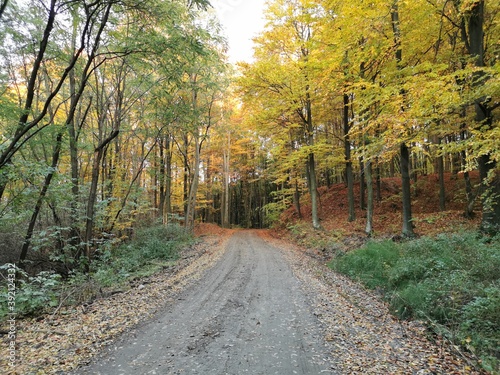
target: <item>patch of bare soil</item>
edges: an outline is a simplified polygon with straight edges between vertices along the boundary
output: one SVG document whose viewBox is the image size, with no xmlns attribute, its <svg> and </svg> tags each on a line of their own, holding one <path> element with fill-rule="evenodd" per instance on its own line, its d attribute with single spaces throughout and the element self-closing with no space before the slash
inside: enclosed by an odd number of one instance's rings
<svg viewBox="0 0 500 375">
<path fill-rule="evenodd" d="M 475 366 L 473 359 L 460 352 L 458 348 L 440 340 L 431 341 L 424 326 L 417 322 L 400 321 L 391 315 L 387 306 L 376 293 L 366 290 L 360 285 L 330 270 L 309 251 L 305 251 L 279 238 L 273 236 L 271 232 L 260 232 L 267 241 L 282 249 L 295 274 L 302 282 L 313 302 L 314 313 L 324 325 L 324 339 L 329 342 L 335 366 L 340 374 L 485 374 Z"/>
<path fill-rule="evenodd" d="M 89 304 L 59 309 L 54 315 L 46 315 L 33 319 L 20 319 L 16 321 L 17 336 L 16 340 L 17 356 L 16 368 L 9 368 L 7 355 L 0 356 L 0 368 L 3 374 L 22 375 L 64 374 L 82 364 L 86 363 L 104 347 L 111 344 L 119 335 L 141 322 L 150 318 L 168 303 L 174 301 L 179 293 L 198 279 L 206 269 L 212 267 L 223 254 L 224 244 L 229 238 L 231 231 L 218 229 L 213 235 L 207 229 L 202 241 L 191 248 L 185 250 L 176 265 L 150 277 L 133 284 L 131 289 L 103 298 L 98 299 Z M 8 337 L 3 335 L 3 349 L 8 347 Z"/>
</svg>

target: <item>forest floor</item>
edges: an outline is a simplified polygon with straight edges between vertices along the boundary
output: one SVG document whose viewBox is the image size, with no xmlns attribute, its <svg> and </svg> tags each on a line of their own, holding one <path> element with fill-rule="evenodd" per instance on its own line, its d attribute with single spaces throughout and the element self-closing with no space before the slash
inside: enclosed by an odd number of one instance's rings
<svg viewBox="0 0 500 375">
<path fill-rule="evenodd" d="M 360 183 L 355 183 L 354 188 L 356 220 L 348 221 L 348 208 L 347 185 L 339 184 L 320 188 L 320 219 L 323 231 L 315 231 L 311 225 L 311 208 L 308 196 L 304 196 L 301 202 L 301 220 L 293 206 L 282 214 L 280 223 L 275 229 L 282 236 L 292 236 L 294 243 L 320 251 L 326 260 L 332 257 L 340 250 L 344 251 L 359 248 L 370 239 L 400 239 L 402 227 L 402 215 L 401 178 L 382 178 L 380 200 L 374 202 L 373 228 L 372 236 L 368 238 L 365 232 L 366 220 L 366 210 L 360 207 Z M 416 183 L 412 181 L 412 214 L 415 236 L 433 236 L 444 233 L 478 229 L 481 221 L 480 200 L 477 196 L 472 218 L 466 218 L 464 214 L 467 200 L 465 194 L 465 183 L 463 174 L 445 173 L 445 210 L 440 210 L 439 197 L 438 176 L 434 174 L 419 176 Z M 471 171 L 470 176 L 473 186 L 479 182 L 478 171 Z"/>
<path fill-rule="evenodd" d="M 346 278 L 331 271 L 315 255 L 315 251 L 305 251 L 269 231 L 230 231 L 210 225 L 201 227 L 200 235 L 203 241 L 183 255 L 181 265 L 140 281 L 128 291 L 95 301 L 91 304 L 60 311 L 56 314 L 18 321 L 19 336 L 17 341 L 20 360 L 13 374 L 216 374 L 413 374 L 479 374 L 471 361 L 446 342 L 433 342 L 427 338 L 427 330 L 418 323 L 397 321 L 378 296 Z"/>
</svg>

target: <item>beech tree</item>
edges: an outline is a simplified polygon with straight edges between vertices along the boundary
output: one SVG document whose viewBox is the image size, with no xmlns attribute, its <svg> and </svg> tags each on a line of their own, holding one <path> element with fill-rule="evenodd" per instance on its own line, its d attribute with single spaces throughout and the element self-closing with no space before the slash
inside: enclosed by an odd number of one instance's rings
<svg viewBox="0 0 500 375">
<path fill-rule="evenodd" d="M 317 229 L 321 228 L 319 213 L 319 200 L 316 156 L 316 128 L 313 115 L 313 103 L 315 99 L 315 84 L 310 62 L 310 54 L 314 44 L 313 38 L 314 30 L 314 8 L 309 9 L 299 1 L 277 1 L 270 6 L 268 13 L 270 27 L 257 40 L 256 57 L 257 61 L 253 66 L 245 65 L 243 73 L 247 79 L 242 79 L 241 86 L 247 97 L 260 96 L 260 106 L 267 102 L 266 108 L 270 106 L 269 98 L 275 106 L 268 112 L 267 121 L 273 122 L 275 126 L 286 126 L 289 130 L 285 134 L 293 134 L 294 138 L 291 142 L 296 144 L 304 158 L 305 171 L 312 207 L 312 226 Z M 301 131 L 289 131 L 295 128 Z"/>
</svg>

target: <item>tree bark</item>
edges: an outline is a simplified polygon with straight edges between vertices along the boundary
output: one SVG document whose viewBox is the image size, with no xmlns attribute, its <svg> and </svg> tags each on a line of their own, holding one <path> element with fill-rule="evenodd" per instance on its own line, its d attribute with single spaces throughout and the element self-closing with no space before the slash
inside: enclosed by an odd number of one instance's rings
<svg viewBox="0 0 500 375">
<path fill-rule="evenodd" d="M 88 200 L 87 201 L 85 235 L 84 239 L 85 247 L 85 254 L 90 263 L 92 257 L 92 241 L 94 225 L 95 207 L 99 177 L 100 166 L 105 147 L 115 138 L 119 135 L 119 130 L 114 130 L 108 137 L 99 143 L 94 152 L 94 159 L 91 176 L 91 182 Z"/>
<path fill-rule="evenodd" d="M 300 193 L 298 181 L 298 178 L 295 178 L 294 180 L 293 187 L 294 185 L 293 203 L 299 219 L 301 219 L 303 218 L 301 210 L 300 197 Z"/>
<path fill-rule="evenodd" d="M 496 169 L 496 161 L 492 159 L 489 153 L 478 156 L 479 172 L 483 191 L 482 198 L 483 213 L 482 218 L 481 229 L 486 232 L 491 233 L 496 233 L 500 228 L 500 178 Z M 468 24 L 469 38 L 468 42 L 470 55 L 474 58 L 476 67 L 484 67 L 484 0 L 479 0 L 474 3 L 468 15 Z M 492 113 L 486 98 L 478 98 L 475 102 L 475 120 L 478 125 L 490 129 L 492 125 Z M 482 77 L 482 72 L 478 72 L 475 78 L 478 85 Z"/>
<path fill-rule="evenodd" d="M 412 220 L 411 203 L 411 186 L 410 165 L 411 163 L 409 149 L 405 141 L 400 144 L 400 165 L 402 181 L 402 204 L 403 208 L 402 217 L 403 221 L 402 226 L 402 235 L 405 237 L 413 237 L 414 235 Z M 391 14 L 394 42 L 396 49 L 395 56 L 397 68 L 401 69 L 402 56 L 401 39 L 401 35 L 399 15 L 398 0 L 395 0 L 392 5 Z M 400 94 L 404 95 L 404 91 Z M 403 107 L 401 111 L 405 111 Z"/>
<path fill-rule="evenodd" d="M 226 228 L 230 227 L 230 168 L 230 144 L 231 138 L 229 133 L 227 139 L 227 145 L 223 151 L 223 189 L 221 213 L 221 221 L 222 227 Z"/>
<path fill-rule="evenodd" d="M 406 144 L 402 143 L 400 146 L 401 175 L 402 177 L 402 191 L 403 213 L 403 220 L 402 235 L 405 237 L 414 237 L 413 225 L 412 222 L 411 199 L 411 187 L 410 164 L 410 155 L 409 150 Z"/>
<path fill-rule="evenodd" d="M 360 206 L 361 210 L 365 210 L 366 209 L 366 205 L 365 196 L 366 192 L 365 173 L 365 168 L 363 156 L 359 158 L 360 168 L 360 176 L 359 174 L 360 179 L 359 183 L 360 187 Z"/>
<path fill-rule="evenodd" d="M 195 133 L 193 137 L 195 150 L 194 159 L 193 177 L 191 182 L 188 196 L 188 200 L 186 214 L 186 219 L 185 223 L 188 230 L 193 231 L 194 229 L 196 214 L 196 200 L 199 182 L 200 166 L 201 159 L 200 158 L 200 138 L 199 134 Z"/>
<path fill-rule="evenodd" d="M 41 209 L 42 205 L 47 193 L 58 165 L 61 148 L 61 145 L 63 133 L 60 132 L 57 134 L 55 147 L 53 153 L 51 167 L 49 172 L 46 176 L 41 190 L 31 217 L 28 228 L 22 247 L 19 259 L 19 263 L 22 268 L 24 263 L 26 259 L 33 235 L 37 219 Z"/>
<path fill-rule="evenodd" d="M 366 217 L 366 222 L 365 233 L 370 237 L 373 231 L 373 218 L 374 196 L 373 186 L 372 167 L 372 162 L 369 158 L 365 163 L 365 168 L 366 184 L 367 194 Z"/>
<path fill-rule="evenodd" d="M 3 15 L 8 4 L 8 0 L 2 0 L 0 7 L 0 20 Z"/>
<path fill-rule="evenodd" d="M 445 185 L 444 176 L 444 164 L 443 155 L 441 154 L 437 156 L 438 177 L 439 179 L 439 197 L 440 211 L 445 211 L 446 207 Z M 438 141 L 438 145 L 442 144 L 441 143 L 441 138 L 439 138 Z"/>
<path fill-rule="evenodd" d="M 348 221 L 351 222 L 356 219 L 355 212 L 354 187 L 354 180 L 352 164 L 351 155 L 351 145 L 349 133 L 350 129 L 349 118 L 349 104 L 350 100 L 348 95 L 344 93 L 343 98 L 343 114 L 344 136 L 344 145 L 346 164 L 346 175 L 348 194 L 348 208 L 349 212 Z"/>
</svg>

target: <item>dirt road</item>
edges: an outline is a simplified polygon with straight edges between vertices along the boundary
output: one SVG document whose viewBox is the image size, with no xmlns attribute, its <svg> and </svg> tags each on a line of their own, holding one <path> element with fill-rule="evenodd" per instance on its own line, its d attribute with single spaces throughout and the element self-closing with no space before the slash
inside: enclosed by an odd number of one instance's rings
<svg viewBox="0 0 500 375">
<path fill-rule="evenodd" d="M 329 358 L 329 352 L 321 324 L 313 313 L 310 300 L 301 283 L 293 274 L 281 251 L 267 243 L 252 231 L 238 231 L 228 240 L 225 253 L 218 263 L 206 272 L 196 284 L 186 289 L 175 302 L 169 305 L 151 321 L 136 328 L 125 335 L 90 365 L 79 370 L 76 374 L 110 375 L 119 374 L 254 374 L 284 374 L 335 374 Z"/>
</svg>

